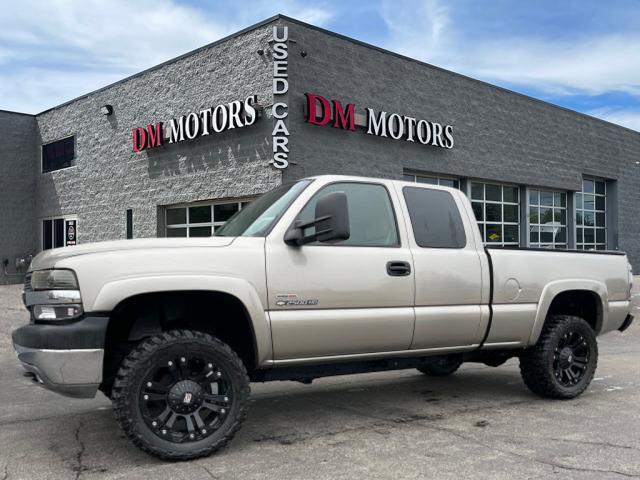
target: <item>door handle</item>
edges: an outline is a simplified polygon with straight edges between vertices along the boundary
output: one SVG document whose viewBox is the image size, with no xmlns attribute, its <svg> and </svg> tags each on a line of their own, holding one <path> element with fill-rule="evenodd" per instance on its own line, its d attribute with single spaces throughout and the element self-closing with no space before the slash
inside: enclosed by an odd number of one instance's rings
<svg viewBox="0 0 640 480">
<path fill-rule="evenodd" d="M 411 272 L 411 268 L 409 262 L 401 261 L 390 261 L 386 264 L 386 268 L 388 275 L 393 276 L 408 276 Z"/>
</svg>

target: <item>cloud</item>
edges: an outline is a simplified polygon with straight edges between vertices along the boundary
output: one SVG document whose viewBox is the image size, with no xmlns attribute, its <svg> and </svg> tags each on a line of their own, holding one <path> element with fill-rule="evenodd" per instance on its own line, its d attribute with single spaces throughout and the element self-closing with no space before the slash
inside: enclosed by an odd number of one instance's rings
<svg viewBox="0 0 640 480">
<path fill-rule="evenodd" d="M 326 26 L 327 23 L 334 18 L 336 9 L 335 5 L 330 6 L 324 2 L 313 2 L 313 5 L 306 0 L 282 0 L 276 3 L 271 0 L 248 0 L 238 4 L 235 8 L 225 4 L 225 14 L 237 18 L 242 26 L 241 28 L 280 13 L 311 24 L 319 26 Z"/>
<path fill-rule="evenodd" d="M 323 26 L 329 22 L 333 18 L 333 14 L 327 10 L 319 8 L 305 8 L 292 12 L 289 16 L 310 24 L 319 26 Z"/>
<path fill-rule="evenodd" d="M 636 109 L 616 108 L 603 107 L 586 112 L 588 114 L 610 122 L 615 123 L 640 132 L 640 108 Z"/>
<path fill-rule="evenodd" d="M 414 58 L 417 54 L 423 56 L 429 54 L 431 48 L 444 44 L 443 35 L 450 22 L 450 16 L 449 9 L 436 0 L 426 0 L 418 4 L 407 0 L 383 0 L 381 7 L 381 16 L 389 31 L 391 44 L 397 48 L 411 51 Z"/>
<path fill-rule="evenodd" d="M 3 14 L 0 20 L 0 43 L 13 47 L 15 58 L 22 64 L 27 63 L 42 65 L 63 63 L 78 68 L 92 68 L 136 70 L 152 65 L 212 41 L 235 30 L 235 25 L 209 18 L 195 8 L 179 5 L 171 0 L 115 0 L 51 1 L 23 0 L 19 2 L 9 2 L 3 9 Z"/>
<path fill-rule="evenodd" d="M 611 34 L 599 33 L 557 36 L 557 39 L 548 39 L 525 33 L 520 34 L 492 32 L 491 38 L 473 38 L 463 31 L 466 25 L 458 25 L 450 8 L 437 0 L 430 0 L 417 7 L 407 2 L 384 1 L 380 9 L 380 14 L 389 28 L 387 47 L 398 52 L 448 69 L 491 82 L 531 87 L 552 95 L 599 94 L 610 92 L 622 92 L 640 96 L 640 54 L 640 33 L 633 31 L 623 34 Z M 509 21 L 509 15 L 504 15 L 504 22 Z"/>
<path fill-rule="evenodd" d="M 0 76 L 0 89 L 1 109 L 29 113 L 38 113 L 48 108 L 65 102 L 83 94 L 97 89 L 123 78 L 124 74 L 99 72 L 81 71 L 72 72 L 52 69 L 29 68 L 10 73 L 3 72 Z"/>
<path fill-rule="evenodd" d="M 194 8 L 178 5 L 171 0 L 137 0 L 133 2 L 123 0 L 51 1 L 24 0 L 6 3 L 0 18 L 0 84 L 1 108 L 35 113 L 201 46 L 234 31 L 238 27 L 230 22 L 217 21 L 207 17 Z"/>
<path fill-rule="evenodd" d="M 640 36 L 605 35 L 595 38 L 585 38 L 572 41 L 559 41 L 508 39 L 498 42 L 485 42 L 467 49 L 454 68 L 463 69 L 480 78 L 537 88 L 550 94 L 563 95 L 585 94 L 596 95 L 611 92 L 621 92 L 640 96 L 640 84 L 638 76 L 640 69 Z"/>
<path fill-rule="evenodd" d="M 23 0 L 4 4 L 0 18 L 0 108 L 30 113 L 36 113 L 207 44 L 275 14 L 273 1 L 257 0 L 250 2 L 237 2 L 231 5 L 212 3 L 207 11 L 172 0 L 47 0 Z M 288 0 L 278 5 L 282 12 L 311 23 L 322 25 L 332 18 L 331 12 L 320 3 L 310 7 L 302 0 Z"/>
</svg>

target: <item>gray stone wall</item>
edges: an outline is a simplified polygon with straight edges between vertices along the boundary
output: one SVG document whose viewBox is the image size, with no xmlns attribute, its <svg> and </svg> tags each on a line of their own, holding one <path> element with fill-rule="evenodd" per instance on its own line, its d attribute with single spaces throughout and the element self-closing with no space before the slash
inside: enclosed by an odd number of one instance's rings
<svg viewBox="0 0 640 480">
<path fill-rule="evenodd" d="M 636 271 L 640 270 L 640 167 L 640 133 L 573 112 L 456 74 L 372 48 L 289 21 L 291 39 L 289 107 L 290 111 L 291 149 L 290 159 L 297 163 L 285 171 L 285 180 L 323 173 L 335 173 L 400 178 L 406 169 L 566 190 L 580 190 L 582 175 L 603 177 L 617 182 L 619 248 L 628 252 Z M 450 150 L 404 141 L 366 135 L 362 129 L 352 132 L 304 123 L 303 112 L 305 91 L 356 104 L 357 112 L 363 113 L 366 107 L 454 125 L 455 146 Z"/>
<path fill-rule="evenodd" d="M 36 176 L 36 217 L 39 223 L 42 218 L 60 215 L 78 215 L 78 239 L 80 243 L 125 238 L 127 208 L 133 209 L 135 237 L 154 237 L 158 235 L 158 206 L 200 200 L 244 197 L 260 194 L 280 184 L 282 174 L 269 166 L 271 147 L 271 119 L 264 114 L 254 125 L 137 153 L 132 152 L 131 129 L 160 121 L 168 123 L 171 118 L 256 94 L 261 105 L 268 107 L 272 104 L 271 82 L 272 68 L 270 61 L 255 51 L 267 48 L 271 33 L 271 26 L 264 26 L 200 50 L 195 53 L 38 115 L 38 143 L 46 143 L 72 134 L 76 136 L 76 161 L 74 167 Z M 102 115 L 99 108 L 106 104 L 113 105 L 114 113 L 109 116 Z"/>
<path fill-rule="evenodd" d="M 15 259 L 35 253 L 37 235 L 34 222 L 35 210 L 34 196 L 36 145 L 36 121 L 34 116 L 4 111 L 0 111 L 0 262 L 6 259 L 9 261 L 8 270 L 10 276 L 6 276 L 0 263 L 0 284 L 22 282 L 22 275 L 15 275 Z"/>
</svg>

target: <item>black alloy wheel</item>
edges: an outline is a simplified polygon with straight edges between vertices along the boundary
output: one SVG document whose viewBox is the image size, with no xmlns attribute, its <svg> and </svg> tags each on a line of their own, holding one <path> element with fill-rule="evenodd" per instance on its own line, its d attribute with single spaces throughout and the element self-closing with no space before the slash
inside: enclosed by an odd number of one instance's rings
<svg viewBox="0 0 640 480">
<path fill-rule="evenodd" d="M 147 426 L 160 438 L 176 443 L 180 443 L 200 440 L 210 435 L 220 427 L 232 404 L 232 389 L 229 376 L 224 370 L 213 363 L 213 359 L 200 354 L 194 355 L 185 351 L 178 356 L 167 360 L 165 365 L 160 364 L 154 367 L 144 379 L 139 402 L 141 412 Z"/>
<path fill-rule="evenodd" d="M 226 344 L 206 334 L 185 330 L 175 330 L 145 340 L 132 351 L 124 361 L 117 375 L 113 390 L 114 412 L 119 423 L 130 440 L 145 452 L 164 459 L 183 460 L 205 456 L 227 444 L 239 428 L 246 415 L 246 407 L 249 394 L 249 381 L 242 361 Z"/>
<path fill-rule="evenodd" d="M 546 321 L 538 341 L 535 346 L 528 349 L 520 357 L 520 368 L 522 377 L 529 390 L 541 396 L 550 398 L 567 399 L 573 398 L 584 392 L 593 378 L 597 365 L 598 350 L 596 336 L 592 327 L 583 319 L 579 317 L 566 315 L 552 315 Z"/>
<path fill-rule="evenodd" d="M 553 369 L 557 380 L 563 387 L 571 387 L 578 384 L 582 379 L 587 371 L 590 354 L 589 345 L 581 333 L 569 329 L 560 339 L 554 353 L 554 358 Z"/>
</svg>

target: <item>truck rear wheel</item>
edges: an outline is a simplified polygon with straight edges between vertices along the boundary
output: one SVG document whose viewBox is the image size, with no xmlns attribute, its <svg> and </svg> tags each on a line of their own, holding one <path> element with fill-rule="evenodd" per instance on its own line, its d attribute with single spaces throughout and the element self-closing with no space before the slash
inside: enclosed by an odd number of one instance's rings
<svg viewBox="0 0 640 480">
<path fill-rule="evenodd" d="M 458 355 L 447 355 L 445 356 L 434 357 L 427 359 L 427 363 L 417 368 L 419 371 L 429 376 L 442 377 L 448 376 L 456 372 L 462 364 L 462 358 Z"/>
<path fill-rule="evenodd" d="M 161 459 L 184 460 L 206 456 L 226 445 L 232 438 L 245 418 L 250 388 L 246 370 L 241 360 L 230 347 L 210 335 L 188 330 L 174 330 L 146 339 L 130 352 L 123 362 L 116 376 L 112 393 L 115 416 L 127 437 L 142 450 Z"/>
<path fill-rule="evenodd" d="M 597 365 L 598 348 L 595 333 L 589 324 L 580 317 L 564 315 L 554 315 L 547 319 L 540 337 L 536 345 L 525 352 L 520 358 L 520 368 L 522 377 L 529 390 L 543 397 L 563 399 L 573 398 L 584 392 L 593 378 Z"/>
</svg>

